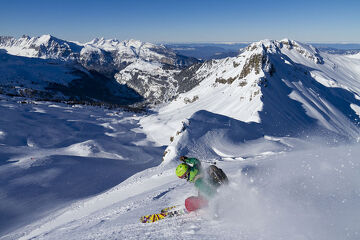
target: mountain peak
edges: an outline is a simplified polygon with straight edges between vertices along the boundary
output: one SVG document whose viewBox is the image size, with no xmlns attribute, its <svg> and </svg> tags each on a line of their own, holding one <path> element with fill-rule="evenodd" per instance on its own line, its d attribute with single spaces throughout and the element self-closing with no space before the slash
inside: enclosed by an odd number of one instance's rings
<svg viewBox="0 0 360 240">
<path fill-rule="evenodd" d="M 94 44 L 98 42 L 99 40 L 99 38 L 95 37 L 97 38 L 95 38 L 89 42 L 86 42 L 85 45 L 88 44 Z"/>
<path fill-rule="evenodd" d="M 285 53 L 289 52 L 293 54 L 301 55 L 301 56 L 311 60 L 317 64 L 322 64 L 323 60 L 320 54 L 318 49 L 310 45 L 301 43 L 296 41 L 286 38 L 281 40 L 271 40 L 267 39 L 252 43 L 247 47 L 245 48 L 245 52 L 253 54 L 260 54 L 267 55 L 265 54 Z"/>
<path fill-rule="evenodd" d="M 99 38 L 96 38 L 89 42 L 84 45 L 92 45 L 96 47 L 101 48 L 105 50 L 112 51 L 117 50 L 119 47 L 121 42 L 119 40 L 115 39 L 106 39 L 103 37 Z"/>
<path fill-rule="evenodd" d="M 47 43 L 52 39 L 54 39 L 54 37 L 53 37 L 49 34 L 45 34 L 47 35 L 43 35 L 39 37 L 38 36 L 37 42 L 38 44 L 42 44 Z"/>
<path fill-rule="evenodd" d="M 138 48 L 145 43 L 142 42 L 142 41 L 134 39 L 127 39 L 129 40 L 125 40 L 121 43 L 123 43 L 123 46 L 129 47 L 133 47 Z"/>
<path fill-rule="evenodd" d="M 20 39 L 30 39 L 31 37 L 25 34 L 23 35 L 22 35 Z"/>
</svg>

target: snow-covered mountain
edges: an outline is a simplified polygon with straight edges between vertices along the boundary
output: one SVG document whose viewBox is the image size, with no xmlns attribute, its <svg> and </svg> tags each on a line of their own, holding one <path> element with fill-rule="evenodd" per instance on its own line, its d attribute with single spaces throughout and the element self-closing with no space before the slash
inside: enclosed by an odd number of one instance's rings
<svg viewBox="0 0 360 240">
<path fill-rule="evenodd" d="M 78 58 L 78 54 L 81 48 L 78 44 L 62 40 L 57 38 L 50 35 L 43 35 L 39 37 L 30 37 L 25 35 L 18 39 L 11 37 L 0 37 L 0 48 L 7 50 L 8 53 L 12 55 L 28 57 L 37 58 L 50 59 L 71 60 L 75 60 Z"/>
<path fill-rule="evenodd" d="M 162 45 L 157 45 L 150 43 L 146 43 L 135 40 L 129 40 L 121 41 L 114 39 L 105 40 L 104 38 L 99 39 L 97 38 L 85 44 L 80 53 L 80 59 L 82 64 L 89 69 L 100 70 L 95 66 L 106 66 L 113 65 L 113 73 L 121 70 L 132 63 L 140 61 L 147 63 L 147 65 L 152 64 L 156 65 L 160 64 L 162 68 L 176 69 L 183 68 L 198 62 L 195 58 L 191 58 L 178 55 L 170 49 Z M 102 59 L 96 64 L 92 64 L 91 61 L 95 59 Z"/>
<path fill-rule="evenodd" d="M 132 89 L 124 85 L 119 85 L 114 79 L 108 78 L 94 71 L 89 71 L 79 65 L 57 60 L 50 59 L 30 58 L 10 55 L 0 48 L 0 93 L 12 96 L 21 96 L 34 99 L 45 100 L 87 102 L 94 102 L 110 104 L 129 105 L 143 101 L 143 98 Z"/>
<path fill-rule="evenodd" d="M 265 133 L 286 135 L 301 133 L 316 126 L 341 135 L 352 137 L 358 136 L 359 131 L 360 99 L 360 58 L 356 55 L 332 55 L 320 52 L 314 47 L 286 39 L 279 41 L 266 40 L 251 44 L 237 57 L 209 61 L 204 63 L 187 77 L 182 79 L 181 85 L 189 85 L 196 86 L 182 94 L 169 104 L 160 108 L 158 116 L 151 117 L 142 121 L 144 125 L 151 124 L 154 132 L 164 128 L 163 121 L 167 122 L 168 129 L 166 133 L 174 133 L 182 128 L 182 121 L 190 117 L 197 111 L 204 110 L 214 113 L 224 115 L 245 122 L 257 122 Z M 163 144 L 168 144 L 170 135 L 164 134 L 162 140 L 157 139 Z M 159 129 L 155 126 L 159 122 Z"/>
<path fill-rule="evenodd" d="M 149 62 L 158 62 L 172 66 L 185 67 L 192 64 L 193 59 L 185 57 L 182 57 L 163 45 L 157 45 L 132 39 L 130 40 L 121 41 L 114 39 L 110 39 L 106 40 L 103 38 L 99 39 L 97 38 L 87 43 L 86 42 L 85 46 L 90 45 L 110 52 L 114 52 L 115 56 L 116 62 L 134 62 L 134 59 L 140 59 Z"/>
<path fill-rule="evenodd" d="M 161 102 L 168 99 L 174 95 L 171 82 L 176 82 L 172 76 L 182 69 L 195 63 L 200 62 L 197 59 L 183 56 L 177 54 L 172 50 L 162 45 L 158 45 L 132 40 L 121 41 L 114 39 L 96 39 L 84 44 L 67 41 L 48 35 L 44 35 L 40 37 L 34 37 L 24 36 L 18 39 L 10 37 L 0 37 L 0 49 L 5 49 L 8 54 L 25 57 L 58 60 L 63 61 L 69 64 L 80 65 L 90 71 L 95 71 L 111 79 L 115 77 L 121 83 L 127 84 L 145 98 L 149 102 Z M 165 94 L 164 89 L 171 89 Z M 35 82 L 39 79 L 31 79 Z M 159 71 L 152 71 L 155 69 Z"/>
<path fill-rule="evenodd" d="M 287 125 L 287 120 L 292 113 L 300 123 L 297 127 L 304 130 L 311 122 L 318 121 L 322 126 L 331 131 L 340 132 L 346 127 L 346 132 L 354 132 L 352 124 L 344 126 L 338 117 L 342 116 L 357 124 L 359 82 L 359 59 L 356 55 L 337 55 L 324 53 L 311 46 L 286 39 L 279 41 L 266 40 L 251 44 L 240 54 L 235 57 L 208 61 L 201 64 L 194 59 L 182 57 L 164 46 L 132 40 L 122 41 L 111 39 L 96 39 L 84 44 L 65 41 L 48 35 L 31 38 L 27 36 L 17 39 L 6 37 L 0 37 L 0 47 L 6 50 L 8 54 L 27 57 L 59 60 L 78 69 L 78 63 L 89 71 L 96 71 L 135 91 L 139 96 L 151 103 L 168 102 L 178 98 L 159 112 L 167 112 L 173 109 L 183 108 L 186 113 L 178 114 L 177 129 L 182 119 L 190 116 L 197 110 L 205 109 L 212 112 L 226 115 L 242 121 L 260 122 L 264 117 L 277 119 L 279 125 L 285 126 L 289 129 L 295 129 Z M 9 84 L 9 87 L 16 88 L 28 82 L 19 83 L 17 73 L 8 71 L 3 76 L 3 81 L 16 79 L 17 83 Z M 40 73 L 28 79 L 32 83 L 27 88 L 33 89 L 40 77 Z M 46 72 L 44 66 L 38 70 L 32 65 L 36 72 Z M 284 106 L 281 111 L 275 106 L 280 103 Z M 72 82 L 63 77 L 58 77 L 64 82 Z M 350 102 L 349 107 L 344 107 L 344 102 Z M 50 75 L 45 81 L 53 81 Z M 334 114 L 334 110 L 340 111 L 341 114 Z M 62 71 L 68 71 L 66 66 Z M 2 68 L 6 71 L 7 65 Z M 336 119 L 330 116 L 336 115 Z"/>
<path fill-rule="evenodd" d="M 85 65 L 91 65 L 91 61 L 96 61 L 96 59 L 91 59 L 97 57 L 101 64 L 107 63 L 113 65 L 118 70 L 138 59 L 150 62 L 157 62 L 174 67 L 185 67 L 192 64 L 196 59 L 178 55 L 170 49 L 162 45 L 157 45 L 136 40 L 129 40 L 121 41 L 114 39 L 97 38 L 85 44 L 63 40 L 50 35 L 43 35 L 39 37 L 30 37 L 25 35 L 18 39 L 11 37 L 0 37 L 0 48 L 7 50 L 8 54 L 27 57 L 48 59 L 73 60 L 79 61 Z M 106 59 L 105 54 L 108 54 L 110 58 Z"/>
</svg>

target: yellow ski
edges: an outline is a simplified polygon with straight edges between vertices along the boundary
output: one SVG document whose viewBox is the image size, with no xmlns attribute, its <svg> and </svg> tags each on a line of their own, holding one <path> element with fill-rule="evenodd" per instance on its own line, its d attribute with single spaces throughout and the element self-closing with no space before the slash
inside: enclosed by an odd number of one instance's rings
<svg viewBox="0 0 360 240">
<path fill-rule="evenodd" d="M 179 205 L 177 206 L 173 206 L 162 209 L 160 213 L 152 214 L 143 216 L 140 218 L 140 222 L 145 223 L 152 223 L 161 220 L 165 218 L 170 217 L 181 215 L 186 213 L 186 210 L 184 209 L 176 209 L 180 207 Z"/>
</svg>

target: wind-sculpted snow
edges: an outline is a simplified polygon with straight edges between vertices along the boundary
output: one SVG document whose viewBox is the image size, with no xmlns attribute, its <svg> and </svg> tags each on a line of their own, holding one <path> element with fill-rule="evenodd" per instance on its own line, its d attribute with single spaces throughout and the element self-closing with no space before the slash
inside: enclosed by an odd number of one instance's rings
<svg viewBox="0 0 360 240">
<path fill-rule="evenodd" d="M 277 152 L 284 152 L 292 150 L 298 143 L 293 139 L 310 139 L 318 137 L 322 138 L 329 144 L 333 144 L 339 142 L 358 141 L 360 134 L 353 138 L 331 131 L 323 127 L 318 126 L 312 118 L 307 118 L 308 124 L 305 121 L 304 127 L 299 123 L 289 123 L 280 128 L 270 122 L 273 116 L 269 114 L 269 119 L 265 119 L 260 123 L 251 122 L 247 123 L 224 116 L 205 111 L 203 110 L 195 113 L 190 119 L 183 123 L 182 130 L 177 132 L 173 140 L 166 149 L 164 159 L 165 162 L 171 162 L 178 156 L 186 155 L 197 156 L 203 159 L 218 159 L 220 158 L 230 160 L 242 160 L 259 154 L 276 151 Z M 251 151 L 253 145 L 261 146 L 255 153 Z M 295 144 L 288 143 L 284 143 L 281 139 L 289 139 L 286 141 L 295 141 Z"/>
<path fill-rule="evenodd" d="M 120 111 L 113 111 L 100 108 L 39 102 L 27 102 L 20 98 L 18 103 L 15 99 L 0 98 L 0 112 L 2 116 L 0 124 L 0 235 L 31 222 L 75 201 L 104 191 L 118 184 L 137 172 L 159 164 L 164 148 L 153 146 L 151 142 L 147 141 L 145 135 L 139 131 L 131 130 L 138 127 L 138 117 L 131 113 Z"/>
</svg>

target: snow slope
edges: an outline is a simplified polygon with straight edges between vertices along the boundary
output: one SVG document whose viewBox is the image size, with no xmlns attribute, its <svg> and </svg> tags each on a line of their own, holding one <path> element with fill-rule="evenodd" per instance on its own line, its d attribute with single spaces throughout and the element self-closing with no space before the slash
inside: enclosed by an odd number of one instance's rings
<svg viewBox="0 0 360 240">
<path fill-rule="evenodd" d="M 189 155 L 196 153 L 202 160 L 211 160 L 214 154 L 206 148 L 217 147 L 215 162 L 228 174 L 231 184 L 226 188 L 221 189 L 221 194 L 211 202 L 210 208 L 199 212 L 150 224 L 141 224 L 138 219 L 142 215 L 158 211 L 164 207 L 183 203 L 186 197 L 197 194 L 192 184 L 187 183 L 177 178 L 174 174 L 175 161 L 168 161 L 155 168 L 148 169 L 135 175 L 103 194 L 79 201 L 39 221 L 3 237 L 3 239 L 132 239 L 348 239 L 357 239 L 359 235 L 359 202 L 360 198 L 358 173 L 360 166 L 357 157 L 360 149 L 358 143 L 345 146 L 333 146 L 318 142 L 292 138 L 256 137 L 253 131 L 239 128 L 240 121 L 236 124 L 224 125 L 225 118 L 214 114 L 202 112 L 190 119 L 191 124 L 182 134 L 182 143 Z M 224 131 L 231 132 L 236 131 L 231 140 Z M 213 218 L 215 208 L 220 214 L 220 218 Z M 213 122 L 208 126 L 203 122 Z M 198 155 L 201 148 L 205 151 Z M 210 164 L 203 161 L 204 166 Z"/>
<path fill-rule="evenodd" d="M 7 86 L 11 87 L 23 85 L 36 89 L 43 90 L 48 85 L 45 83 L 55 83 L 64 85 L 68 85 L 68 84 L 77 77 L 70 73 L 76 69 L 71 67 L 73 66 L 62 64 L 56 61 L 48 61 L 41 59 L 32 59 L 14 56 L 8 54 L 3 50 L 0 49 L 0 84 L 3 86 Z"/>
<path fill-rule="evenodd" d="M 0 236 L 9 231 L 27 224 L 77 200 L 85 198 L 102 192 L 118 184 L 137 172 L 160 164 L 164 148 L 155 146 L 147 140 L 144 134 L 134 129 L 138 128 L 138 115 L 132 113 L 78 105 L 71 106 L 57 103 L 37 102 L 1 97 L 0 102 L 0 112 L 2 116 L 0 123 L 0 232 Z"/>
</svg>

